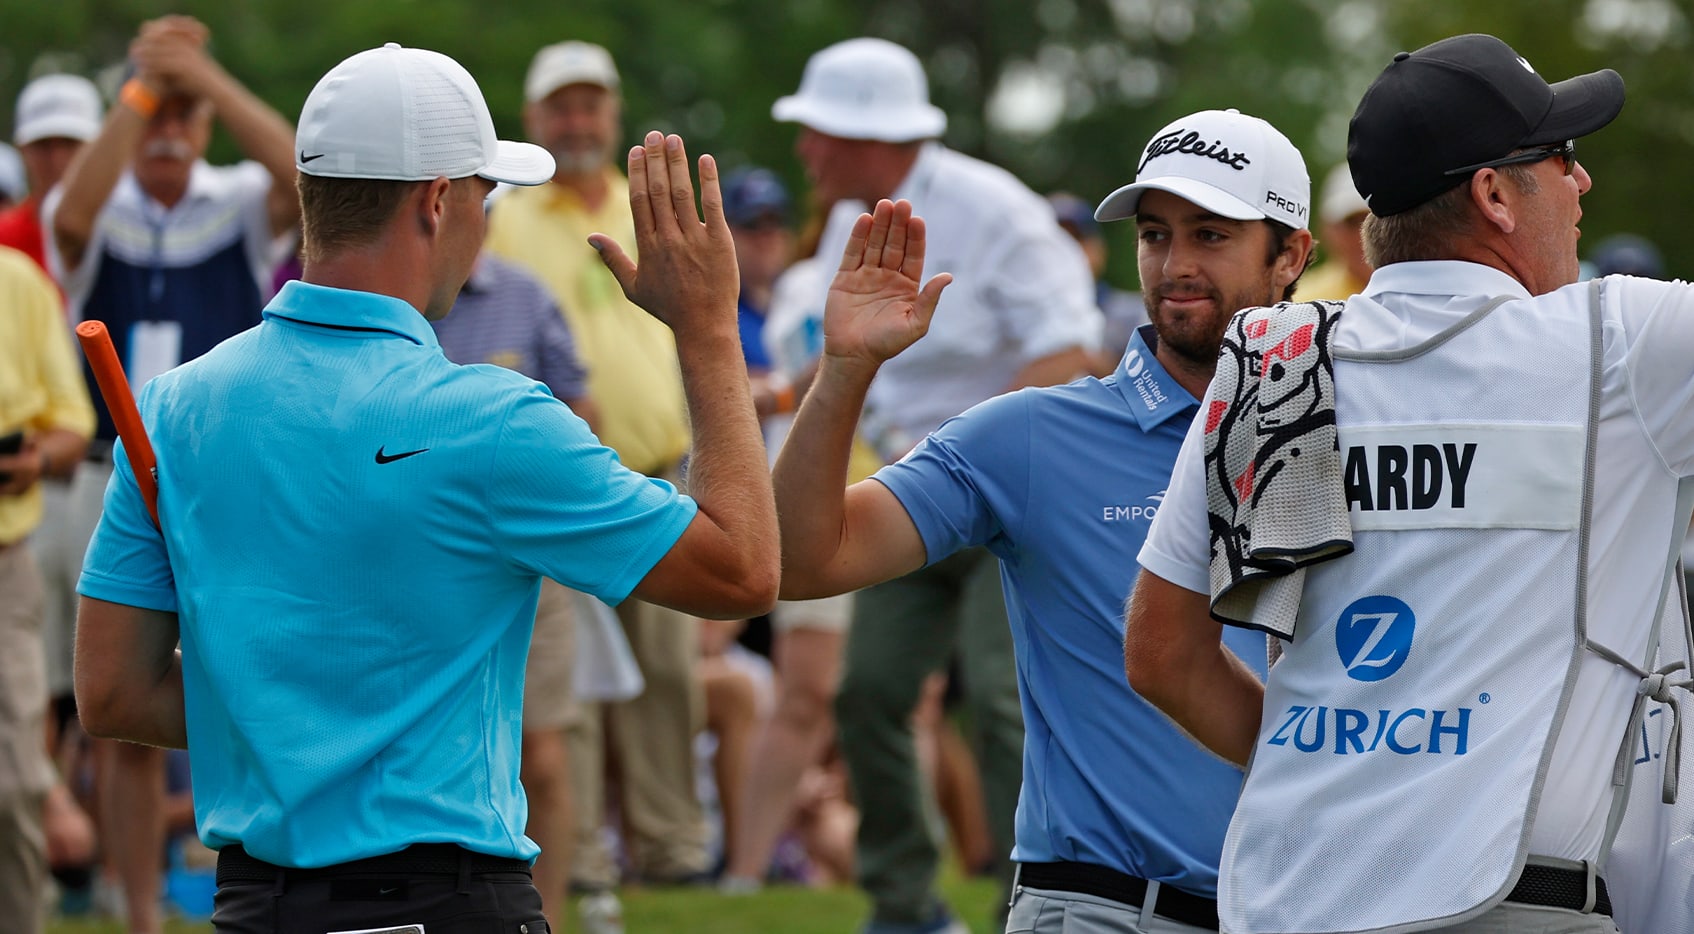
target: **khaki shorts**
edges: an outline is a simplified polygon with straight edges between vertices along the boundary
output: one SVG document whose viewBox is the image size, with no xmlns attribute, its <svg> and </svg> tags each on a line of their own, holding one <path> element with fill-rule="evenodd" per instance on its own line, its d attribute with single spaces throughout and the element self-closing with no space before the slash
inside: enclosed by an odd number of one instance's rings
<svg viewBox="0 0 1694 934">
<path fill-rule="evenodd" d="M 777 631 L 788 631 L 805 628 L 837 633 L 847 632 L 853 611 L 853 593 L 829 597 L 804 601 L 779 601 L 771 615 L 772 626 Z"/>
<path fill-rule="evenodd" d="M 550 579 L 543 579 L 526 670 L 523 710 L 523 730 L 561 729 L 569 723 L 574 711 L 574 636 L 573 593 L 562 585 Z"/>
</svg>

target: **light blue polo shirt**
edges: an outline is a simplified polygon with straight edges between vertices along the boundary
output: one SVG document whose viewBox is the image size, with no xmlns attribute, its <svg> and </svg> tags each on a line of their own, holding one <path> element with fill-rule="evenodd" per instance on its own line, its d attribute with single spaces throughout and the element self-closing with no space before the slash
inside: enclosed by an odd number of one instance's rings
<svg viewBox="0 0 1694 934">
<path fill-rule="evenodd" d="M 121 452 L 78 588 L 87 597 L 179 614 L 189 746 L 199 836 L 212 849 L 238 842 L 259 860 L 310 868 L 391 852 L 416 842 L 452 842 L 491 855 L 532 858 L 539 850 L 523 833 L 528 811 L 518 777 L 525 658 L 542 574 L 611 602 L 623 600 L 682 534 L 697 506 L 666 483 L 631 472 L 540 384 L 500 367 L 452 365 L 442 354 L 429 323 L 411 306 L 394 298 L 291 282 L 267 306 L 262 323 L 147 384 L 140 403 L 157 455 L 163 537 L 153 527 Z"/>
<path fill-rule="evenodd" d="M 1175 458 L 1199 404 L 1153 359 L 1151 326 L 1143 326 L 1112 376 L 1000 395 L 948 421 L 903 459 L 874 475 L 899 498 L 923 538 L 930 564 L 969 546 L 984 545 L 1000 558 L 1025 725 L 1023 784 L 1017 809 L 1014 859 L 1021 862 L 1073 861 L 1099 865 L 1214 898 L 1222 843 L 1240 788 L 1243 773 L 1197 746 L 1127 685 L 1123 661 L 1123 606 L 1138 570 L 1135 558 L 1165 491 Z M 1226 627 L 1224 642 L 1262 677 L 1267 663 L 1264 634 Z"/>
</svg>

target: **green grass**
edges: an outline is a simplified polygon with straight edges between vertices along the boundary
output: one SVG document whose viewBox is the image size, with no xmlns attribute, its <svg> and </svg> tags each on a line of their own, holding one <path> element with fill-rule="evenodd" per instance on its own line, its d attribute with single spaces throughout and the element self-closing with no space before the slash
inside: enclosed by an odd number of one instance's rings
<svg viewBox="0 0 1694 934">
<path fill-rule="evenodd" d="M 622 893 L 626 930 L 631 934 L 743 934 L 747 932 L 779 932 L 783 934 L 853 934 L 865 919 L 868 902 L 855 888 L 813 890 L 791 887 L 774 887 L 751 896 L 723 896 L 710 889 L 665 890 L 627 889 Z M 957 915 L 971 925 L 974 934 L 1000 934 L 997 918 L 998 885 L 992 880 L 961 880 L 951 872 L 943 881 L 943 892 Z M 48 925 L 48 934 L 122 934 L 122 926 L 110 921 L 63 920 Z M 172 922 L 166 925 L 166 934 L 203 934 L 211 929 L 209 925 Z M 568 931 L 578 930 L 573 908 Z"/>
</svg>

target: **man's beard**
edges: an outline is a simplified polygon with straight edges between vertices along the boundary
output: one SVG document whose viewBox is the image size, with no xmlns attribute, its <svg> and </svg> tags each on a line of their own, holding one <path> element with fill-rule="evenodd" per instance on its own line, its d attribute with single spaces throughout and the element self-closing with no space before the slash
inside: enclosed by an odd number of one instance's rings
<svg viewBox="0 0 1694 934">
<path fill-rule="evenodd" d="M 577 149 L 560 147 L 552 151 L 559 173 L 571 175 L 589 175 L 602 170 L 610 163 L 610 154 L 608 149 Z"/>
</svg>

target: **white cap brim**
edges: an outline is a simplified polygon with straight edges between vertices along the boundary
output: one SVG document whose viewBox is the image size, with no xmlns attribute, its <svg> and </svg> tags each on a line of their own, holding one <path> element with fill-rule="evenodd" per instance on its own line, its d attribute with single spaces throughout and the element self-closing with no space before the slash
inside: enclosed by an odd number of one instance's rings
<svg viewBox="0 0 1694 934">
<path fill-rule="evenodd" d="M 45 139 L 63 138 L 86 142 L 94 138 L 99 133 L 99 123 L 73 115 L 54 115 L 36 119 L 17 128 L 14 137 L 14 143 L 19 146 L 26 145 Z"/>
<path fill-rule="evenodd" d="M 1182 198 L 1212 213 L 1234 220 L 1264 220 L 1268 215 L 1234 196 L 1208 183 L 1184 176 L 1164 176 L 1123 186 L 1106 197 L 1095 210 L 1095 219 L 1104 222 L 1124 219 L 1136 215 L 1142 193 L 1148 190 L 1164 191 Z"/>
<path fill-rule="evenodd" d="M 531 143 L 500 140 L 497 144 L 495 159 L 477 172 L 478 176 L 497 182 L 520 186 L 535 186 L 546 182 L 554 176 L 557 165 L 552 154 L 543 147 Z"/>
<path fill-rule="evenodd" d="M 927 104 L 902 110 L 879 113 L 873 117 L 861 112 L 852 112 L 802 95 L 789 95 L 778 99 L 772 106 L 772 118 L 780 122 L 798 123 L 819 132 L 840 138 L 899 143 L 938 138 L 946 129 L 946 115 L 937 107 Z"/>
</svg>

